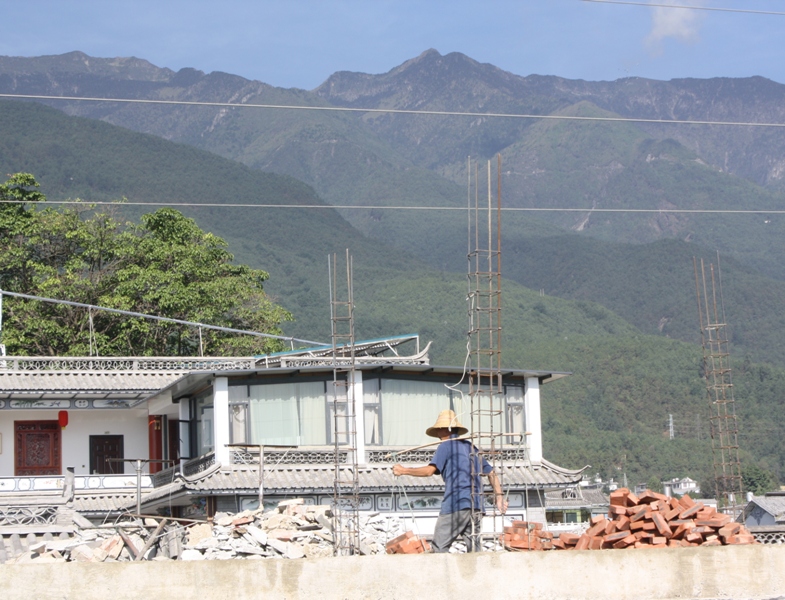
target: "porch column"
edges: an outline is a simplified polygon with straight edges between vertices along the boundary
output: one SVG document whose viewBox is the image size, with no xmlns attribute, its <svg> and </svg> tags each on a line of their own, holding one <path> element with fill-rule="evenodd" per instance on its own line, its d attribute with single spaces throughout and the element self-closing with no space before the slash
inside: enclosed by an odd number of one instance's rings
<svg viewBox="0 0 785 600">
<path fill-rule="evenodd" d="M 214 429 L 213 433 L 215 460 L 225 465 L 229 464 L 230 460 L 230 450 L 227 445 L 230 443 L 229 438 L 229 389 L 227 377 L 215 377 L 213 389 L 214 390 L 213 405 L 213 425 Z"/>
<path fill-rule="evenodd" d="M 542 463 L 542 439 L 541 420 L 540 397 L 540 385 L 537 377 L 529 377 L 525 379 L 524 399 L 526 426 L 526 431 L 531 434 L 527 436 L 527 442 L 529 450 L 529 458 L 532 463 Z"/>
<path fill-rule="evenodd" d="M 354 412 L 356 419 L 355 427 L 356 435 L 357 464 L 360 465 L 366 464 L 366 455 L 364 425 L 363 392 L 363 386 L 362 371 L 356 370 L 354 373 L 354 379 L 352 387 L 352 398 L 354 405 Z"/>
<path fill-rule="evenodd" d="M 179 400 L 178 406 L 179 414 L 179 456 L 192 458 L 190 446 L 190 417 L 190 398 L 184 397 Z M 184 461 L 181 457 L 180 463 L 181 467 Z"/>
</svg>

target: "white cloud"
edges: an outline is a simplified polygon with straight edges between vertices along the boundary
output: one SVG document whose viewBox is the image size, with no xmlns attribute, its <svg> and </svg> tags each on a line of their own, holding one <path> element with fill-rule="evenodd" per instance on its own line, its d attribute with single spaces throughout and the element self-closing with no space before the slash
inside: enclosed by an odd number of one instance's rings
<svg viewBox="0 0 785 600">
<path fill-rule="evenodd" d="M 656 6 L 652 9 L 652 28 L 646 39 L 646 45 L 653 53 L 660 53 L 662 49 L 662 42 L 668 37 L 684 43 L 696 43 L 699 39 L 699 30 L 704 16 L 703 11 L 680 8 L 669 8 Z M 687 3 L 683 0 L 670 0 L 666 3 L 677 5 L 701 6 L 706 4 L 703 0 L 691 0 Z"/>
</svg>

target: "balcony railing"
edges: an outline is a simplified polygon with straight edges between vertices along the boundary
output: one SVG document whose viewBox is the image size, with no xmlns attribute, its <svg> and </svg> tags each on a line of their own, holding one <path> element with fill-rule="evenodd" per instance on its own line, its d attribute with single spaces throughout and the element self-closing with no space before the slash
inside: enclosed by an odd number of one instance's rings
<svg viewBox="0 0 785 600">
<path fill-rule="evenodd" d="M 60 357 L 18 357 L 8 356 L 0 358 L 0 370 L 22 372 L 97 372 L 118 372 L 122 371 L 139 372 L 182 372 L 206 370 L 237 371 L 254 369 L 255 359 L 251 357 L 228 358 L 220 357 Z"/>
</svg>

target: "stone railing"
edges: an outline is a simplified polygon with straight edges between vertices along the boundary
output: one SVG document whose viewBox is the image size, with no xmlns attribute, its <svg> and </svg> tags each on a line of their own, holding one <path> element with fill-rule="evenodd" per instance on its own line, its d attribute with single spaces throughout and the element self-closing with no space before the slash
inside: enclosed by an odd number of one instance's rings
<svg viewBox="0 0 785 600">
<path fill-rule="evenodd" d="M 32 496 L 39 494 L 50 495 L 55 492 L 64 492 L 66 476 L 20 476 L 18 477 L 0 477 L 0 499 L 6 494 L 28 494 Z M 135 489 L 137 485 L 136 475 L 123 474 L 103 475 L 75 475 L 73 489 L 77 492 L 84 491 L 110 489 Z M 141 486 L 148 489 L 152 487 L 152 481 L 150 475 L 141 475 Z"/>
<path fill-rule="evenodd" d="M 49 372 L 83 372 L 88 371 L 113 372 L 124 371 L 139 372 L 181 372 L 207 370 L 240 371 L 253 369 L 257 360 L 252 357 L 229 358 L 217 357 L 55 357 L 1 357 L 0 362 L 0 370 L 22 372 L 44 371 Z"/>
<path fill-rule="evenodd" d="M 785 525 L 775 525 L 771 526 L 750 526 L 748 528 L 755 538 L 756 541 L 762 544 L 776 545 L 779 544 L 785 544 Z"/>
<path fill-rule="evenodd" d="M 210 467 L 215 464 L 215 455 L 213 451 L 209 453 L 190 460 L 185 463 L 182 468 L 182 474 L 186 476 L 193 476 L 206 470 Z"/>
</svg>

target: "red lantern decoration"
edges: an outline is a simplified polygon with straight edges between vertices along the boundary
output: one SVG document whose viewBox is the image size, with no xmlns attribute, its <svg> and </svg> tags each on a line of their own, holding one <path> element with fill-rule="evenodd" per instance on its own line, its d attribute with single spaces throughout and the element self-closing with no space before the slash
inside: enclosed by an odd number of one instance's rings
<svg viewBox="0 0 785 600">
<path fill-rule="evenodd" d="M 68 424 L 68 412 L 64 410 L 58 412 L 58 422 L 61 428 L 64 429 Z"/>
</svg>

